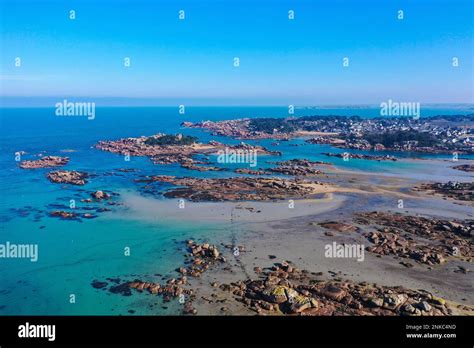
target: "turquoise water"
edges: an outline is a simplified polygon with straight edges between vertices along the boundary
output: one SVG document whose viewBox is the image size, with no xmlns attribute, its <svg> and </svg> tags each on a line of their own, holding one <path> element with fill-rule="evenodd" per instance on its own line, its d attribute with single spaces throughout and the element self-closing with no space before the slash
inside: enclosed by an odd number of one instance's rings
<svg viewBox="0 0 474 348">
<path fill-rule="evenodd" d="M 0 314 L 129 314 L 128 310 L 134 310 L 136 314 L 176 314 L 180 310 L 177 302 L 163 305 L 158 297 L 146 296 L 124 297 L 93 288 L 90 284 L 93 279 L 118 278 L 127 280 L 136 278 L 160 281 L 163 277 L 176 276 L 174 269 L 183 263 L 183 240 L 191 237 L 216 243 L 229 237 L 230 229 L 226 223 L 184 223 L 163 218 L 153 222 L 120 219 L 121 206 L 113 206 L 115 214 L 101 213 L 96 219 L 77 221 L 64 221 L 48 217 L 47 213 L 57 206 L 68 205 L 71 199 L 76 200 L 79 210 L 86 206 L 79 201 L 92 191 L 100 189 L 108 191 L 145 194 L 133 179 L 140 175 L 233 176 L 232 171 L 202 173 L 183 169 L 176 165 L 163 166 L 153 165 L 149 159 L 132 157 L 128 163 L 122 156 L 96 150 L 92 146 L 99 140 L 148 135 L 160 132 L 169 133 L 181 132 L 199 137 L 202 142 L 212 139 L 231 144 L 241 141 L 220 137 L 213 137 L 203 130 L 179 128 L 182 121 L 220 120 L 242 117 L 287 117 L 287 108 L 187 107 L 185 115 L 180 115 L 177 108 L 97 108 L 95 120 L 89 120 L 85 117 L 56 117 L 53 108 L 0 109 L 0 178 L 3 186 L 0 201 L 0 243 L 37 243 L 39 247 L 39 262 L 31 262 L 26 259 L 0 259 Z M 323 145 L 291 146 L 304 143 L 302 139 L 296 139 L 273 147 L 271 139 L 255 142 L 274 150 L 283 151 L 283 157 L 260 156 L 257 167 L 268 167 L 270 161 L 298 158 L 333 162 L 337 167 L 370 172 L 393 173 L 424 171 L 423 164 L 403 162 L 383 162 L 329 158 L 320 153 L 344 151 Z M 84 187 L 64 187 L 50 183 L 46 178 L 47 169 L 20 170 L 14 156 L 16 151 L 26 151 L 25 160 L 41 152 L 50 155 L 63 155 L 72 158 L 66 168 L 86 171 L 94 175 Z M 296 115 L 331 114 L 377 116 L 378 109 L 345 109 L 296 110 Z M 425 110 L 425 114 L 460 113 L 459 110 Z M 111 174 L 116 168 L 134 168 L 140 172 Z M 124 256 L 124 247 L 130 247 L 131 256 Z M 76 303 L 70 304 L 70 294 L 75 294 Z M 60 150 L 74 150 L 66 153 Z M 120 195 L 115 200 L 120 203 Z"/>
</svg>

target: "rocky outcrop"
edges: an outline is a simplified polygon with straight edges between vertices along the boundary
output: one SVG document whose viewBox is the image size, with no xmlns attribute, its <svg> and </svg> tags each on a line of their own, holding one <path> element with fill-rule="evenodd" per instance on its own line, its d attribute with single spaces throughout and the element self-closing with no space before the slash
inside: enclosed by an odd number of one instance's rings
<svg viewBox="0 0 474 348">
<path fill-rule="evenodd" d="M 91 195 L 93 198 L 100 201 L 101 200 L 107 200 L 111 198 L 110 194 L 107 193 L 101 190 L 97 190 L 99 191 L 92 192 Z"/>
<path fill-rule="evenodd" d="M 254 170 L 246 168 L 238 168 L 233 172 L 240 174 L 257 175 L 255 176 L 266 175 L 270 175 L 271 173 L 267 171 L 263 170 Z"/>
<path fill-rule="evenodd" d="M 63 219 L 76 219 L 78 218 L 78 214 L 74 213 L 75 212 L 61 211 L 53 211 L 48 214 L 52 217 L 57 217 Z"/>
<path fill-rule="evenodd" d="M 33 169 L 44 168 L 57 167 L 66 165 L 69 161 L 69 157 L 51 156 L 45 156 L 37 160 L 29 160 L 20 162 L 20 168 L 25 169 Z"/>
<path fill-rule="evenodd" d="M 341 153 L 322 153 L 327 156 L 334 157 L 352 159 L 362 159 L 366 160 L 385 161 L 397 161 L 397 160 L 394 156 L 388 155 L 367 155 L 363 154 L 345 153 L 347 154 Z"/>
<path fill-rule="evenodd" d="M 417 316 L 441 316 L 457 314 L 457 309 L 442 299 L 436 297 L 427 291 L 407 289 L 399 286 L 395 287 L 382 286 L 363 282 L 359 283 L 348 280 L 324 280 L 314 274 L 304 270 L 299 270 L 288 262 L 282 262 L 274 265 L 271 269 L 264 271 L 261 278 L 257 280 L 240 281 L 229 284 L 223 284 L 219 287 L 224 291 L 232 292 L 242 304 L 259 314 L 319 316 L 342 315 Z M 463 305 L 463 310 L 474 315 L 474 309 Z"/>
<path fill-rule="evenodd" d="M 367 247 L 367 251 L 382 255 L 395 255 L 400 257 L 409 258 L 423 264 L 432 265 L 444 263 L 450 258 L 455 257 L 470 261 L 474 261 L 474 247 L 472 243 L 472 233 L 474 229 L 474 220 L 456 221 L 441 220 L 437 219 L 380 212 L 358 213 L 357 223 L 378 226 L 376 232 L 369 232 L 364 235 L 375 245 Z"/>
<path fill-rule="evenodd" d="M 97 217 L 98 216 L 90 213 L 79 213 L 68 211 L 53 211 L 49 213 L 49 217 L 54 217 L 59 218 L 65 220 L 76 220 L 80 221 L 80 217 L 87 219 L 92 219 Z"/>
<path fill-rule="evenodd" d="M 294 159 L 290 160 L 281 162 L 277 162 L 278 166 L 277 167 L 268 169 L 269 171 L 285 175 L 296 176 L 308 176 L 324 174 L 321 170 L 315 166 L 322 165 L 326 165 L 330 163 L 324 162 L 317 162 L 311 161 L 304 159 Z"/>
<path fill-rule="evenodd" d="M 154 182 L 164 182 L 180 187 L 172 189 L 166 192 L 164 196 L 170 198 L 184 198 L 195 202 L 202 201 L 261 201 L 278 200 L 290 198 L 306 198 L 318 193 L 328 185 L 314 181 L 292 180 L 288 180 L 277 178 L 265 178 L 241 177 L 212 179 L 192 178 L 179 178 L 171 176 L 153 176 L 136 181 L 149 183 Z"/>
<path fill-rule="evenodd" d="M 452 167 L 454 169 L 466 172 L 474 172 L 474 164 L 463 164 L 465 165 L 460 165 Z"/>
<path fill-rule="evenodd" d="M 184 163 L 186 164 L 182 164 L 181 167 L 190 170 L 194 170 L 202 172 L 211 171 L 222 171 L 226 170 L 223 168 L 212 166 L 200 166 L 188 163 Z"/>
<path fill-rule="evenodd" d="M 423 184 L 415 188 L 412 190 L 421 192 L 425 191 L 432 194 L 440 195 L 444 197 L 462 201 L 470 202 L 474 202 L 474 182 L 465 182 L 467 183 L 455 182 L 450 181 L 446 183 L 431 183 Z"/>
<path fill-rule="evenodd" d="M 85 185 L 87 182 L 88 174 L 84 172 L 74 171 L 69 171 L 61 170 L 59 171 L 54 171 L 47 174 L 47 178 L 54 183 L 66 184 L 79 185 Z"/>
<path fill-rule="evenodd" d="M 186 256 L 186 263 L 190 265 L 187 267 L 181 267 L 176 270 L 182 275 L 176 278 L 169 278 L 165 284 L 161 283 L 136 279 L 132 281 L 127 281 L 123 282 L 117 281 L 113 282 L 117 285 L 112 285 L 109 289 L 110 293 L 119 294 L 126 296 L 132 296 L 132 290 L 139 292 L 147 292 L 150 294 L 163 297 L 163 302 L 168 302 L 174 299 L 178 298 L 183 305 L 182 314 L 197 314 L 197 310 L 193 306 L 193 302 L 196 298 L 194 289 L 189 288 L 188 277 L 200 277 L 201 274 L 216 264 L 225 263 L 226 259 L 221 254 L 217 246 L 207 243 L 199 244 L 192 240 L 187 240 L 186 245 L 189 253 Z M 105 289 L 109 282 L 102 282 L 98 280 L 94 280 L 91 284 L 95 289 Z"/>
</svg>

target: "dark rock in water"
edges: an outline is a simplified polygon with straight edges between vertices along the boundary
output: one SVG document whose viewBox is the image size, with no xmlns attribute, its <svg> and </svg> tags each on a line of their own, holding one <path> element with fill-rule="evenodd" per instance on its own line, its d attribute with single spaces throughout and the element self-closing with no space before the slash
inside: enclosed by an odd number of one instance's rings
<svg viewBox="0 0 474 348">
<path fill-rule="evenodd" d="M 130 296 L 132 295 L 131 290 L 129 286 L 129 283 L 125 283 L 110 287 L 109 290 L 112 293 L 116 294 L 120 294 L 124 296 Z"/>
<path fill-rule="evenodd" d="M 97 200 L 106 200 L 110 199 L 110 194 L 107 193 L 101 190 L 99 190 L 92 193 L 91 194 L 92 197 Z"/>
<path fill-rule="evenodd" d="M 76 213 L 68 211 L 54 211 L 49 213 L 49 215 L 52 217 L 58 217 L 62 219 L 77 219 L 78 217 Z"/>
<path fill-rule="evenodd" d="M 47 226 L 40 226 L 39 229 L 43 229 Z"/>
<path fill-rule="evenodd" d="M 134 314 L 135 312 L 135 310 L 128 310 L 128 313 Z"/>
<path fill-rule="evenodd" d="M 91 284 L 95 289 L 100 289 L 105 287 L 109 284 L 106 282 L 102 282 L 98 280 L 93 280 Z"/>
</svg>

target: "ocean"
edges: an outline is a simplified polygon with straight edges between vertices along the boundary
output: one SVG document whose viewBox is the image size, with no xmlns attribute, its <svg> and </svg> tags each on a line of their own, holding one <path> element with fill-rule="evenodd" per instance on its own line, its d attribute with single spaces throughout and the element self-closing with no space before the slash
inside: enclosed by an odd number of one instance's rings
<svg viewBox="0 0 474 348">
<path fill-rule="evenodd" d="M 93 145 L 99 141 L 161 133 L 196 135 L 203 143 L 212 139 L 230 144 L 237 144 L 241 140 L 212 136 L 204 130 L 183 128 L 179 125 L 184 121 L 220 120 L 247 117 L 287 117 L 287 107 L 187 107 L 185 115 L 179 114 L 177 107 L 97 107 L 95 120 L 89 120 L 85 117 L 57 117 L 54 108 L 0 108 L 0 177 L 3 185 L 0 200 L 0 243 L 39 244 L 39 257 L 37 263 L 26 259 L 0 259 L 0 315 L 125 315 L 130 314 L 157 315 L 179 314 L 179 303 L 163 303 L 160 297 L 148 296 L 117 296 L 91 286 L 92 280 L 109 278 L 132 279 L 154 279 L 176 275 L 174 270 L 182 264 L 185 249 L 183 241 L 190 238 L 215 242 L 226 240 L 230 232 L 228 223 L 205 222 L 188 224 L 182 221 L 171 221 L 156 210 L 156 219 L 144 221 L 122 218 L 120 212 L 128 208 L 121 206 L 112 207 L 114 211 L 101 213 L 97 218 L 78 221 L 67 221 L 49 217 L 47 213 L 69 203 L 71 199 L 79 201 L 93 191 L 98 190 L 147 195 L 133 179 L 145 175 L 161 175 L 223 177 L 236 175 L 231 171 L 201 173 L 184 169 L 177 165 L 155 165 L 146 157 L 133 157 L 127 162 L 122 156 L 94 149 Z M 268 162 L 297 158 L 333 162 L 337 168 L 388 175 L 427 176 L 439 175 L 427 165 L 421 162 L 351 160 L 346 162 L 341 159 L 325 157 L 322 152 L 344 152 L 326 145 L 293 146 L 305 143 L 300 138 L 274 145 L 272 140 L 246 141 L 283 152 L 283 156 L 259 156 L 257 169 L 271 166 Z M 71 161 L 64 169 L 85 171 L 93 175 L 87 185 L 80 187 L 67 187 L 49 182 L 44 175 L 51 169 L 24 170 L 19 168 L 14 156 L 17 151 L 24 151 L 23 159 L 34 159 L 36 154 L 69 156 Z M 297 109 L 294 116 L 313 115 L 359 115 L 365 117 L 379 116 L 379 108 Z M 473 109 L 422 109 L 423 116 L 468 113 Z M 135 169 L 139 172 L 115 172 L 118 168 Z M 130 248 L 130 256 L 124 256 L 124 248 Z M 450 160 L 449 155 L 435 156 Z M 168 200 L 169 204 L 176 204 L 175 200 Z"/>
</svg>

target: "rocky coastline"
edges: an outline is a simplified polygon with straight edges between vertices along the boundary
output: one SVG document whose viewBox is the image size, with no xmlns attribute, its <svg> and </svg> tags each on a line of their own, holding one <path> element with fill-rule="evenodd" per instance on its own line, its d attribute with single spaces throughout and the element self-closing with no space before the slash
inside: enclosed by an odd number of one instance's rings
<svg viewBox="0 0 474 348">
<path fill-rule="evenodd" d="M 92 280 L 91 286 L 99 290 L 107 290 L 111 293 L 132 296 L 134 292 L 163 297 L 163 305 L 171 301 L 180 301 L 182 314 L 193 315 L 200 314 L 193 304 L 199 299 L 221 306 L 213 315 L 226 314 L 231 306 L 240 305 L 251 314 L 262 315 L 337 316 L 341 315 L 414 316 L 433 316 L 468 315 L 474 314 L 474 308 L 456 303 L 434 295 L 427 291 L 410 289 L 400 286 L 387 286 L 338 278 L 326 280 L 323 272 L 313 272 L 299 269 L 290 261 L 276 262 L 269 268 L 254 267 L 255 277 L 228 283 L 211 282 L 209 286 L 215 290 L 211 299 L 200 293 L 201 289 L 194 287 L 191 279 L 200 278 L 205 271 L 217 274 L 230 271 L 227 260 L 215 245 L 207 243 L 198 243 L 188 239 L 184 266 L 175 270 L 180 276 L 167 278 L 162 282 L 138 280 L 122 281 L 116 278 L 108 278 L 104 281 Z M 228 246 L 234 253 L 246 251 L 243 246 Z"/>
</svg>

